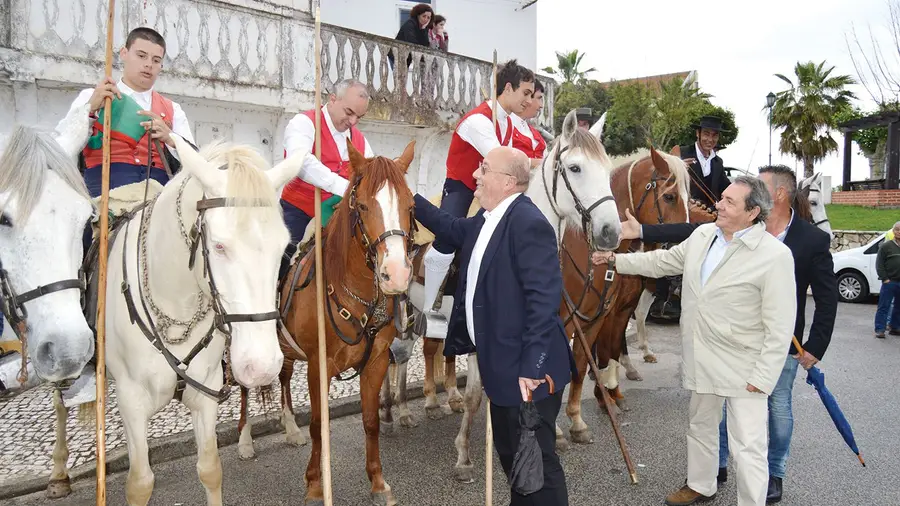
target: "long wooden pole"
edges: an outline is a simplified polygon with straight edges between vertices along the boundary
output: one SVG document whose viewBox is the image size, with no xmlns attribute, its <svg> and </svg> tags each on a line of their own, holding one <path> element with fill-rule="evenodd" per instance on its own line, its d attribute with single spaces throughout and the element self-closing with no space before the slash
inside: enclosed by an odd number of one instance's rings
<svg viewBox="0 0 900 506">
<path fill-rule="evenodd" d="M 485 502 L 486 506 L 492 506 L 493 465 L 493 435 L 490 402 L 489 398 L 486 408 L 486 481 Z M 493 61 L 492 82 L 491 86 L 492 92 L 492 118 L 494 131 L 496 132 L 498 120 L 497 115 L 497 52 L 495 48 L 493 52 Z"/>
<path fill-rule="evenodd" d="M 329 506 L 333 505 L 331 474 L 330 434 L 330 428 L 328 394 L 328 365 L 326 349 L 324 299 L 324 278 L 323 271 L 321 189 L 316 186 L 314 199 L 315 213 L 315 264 L 316 268 L 318 347 L 321 444 L 321 476 L 323 491 L 324 505 Z M 315 36 L 314 40 L 315 60 L 315 137 L 315 157 L 321 161 L 321 137 L 322 133 L 321 122 L 321 82 L 322 78 L 321 59 L 320 10 L 317 5 L 315 16 Z"/>
<path fill-rule="evenodd" d="M 614 402 L 602 383 L 600 370 L 591 353 L 582 329 L 577 317 L 574 313 L 574 307 L 573 309 L 567 300 L 566 305 L 575 327 L 577 336 L 585 354 L 588 358 L 589 364 L 594 373 L 596 380 L 599 384 L 599 389 L 602 393 L 607 411 L 630 477 L 632 484 L 638 484 L 638 478 L 618 422 L 613 406 Z"/>
<path fill-rule="evenodd" d="M 106 395 L 107 394 L 105 353 L 106 330 L 106 310 L 109 201 L 111 105 L 112 101 L 111 97 L 106 97 L 104 105 L 102 148 L 102 173 L 99 232 L 98 304 L 96 322 L 96 411 L 96 506 L 106 506 L 106 453 L 105 430 Z M 105 64 L 105 76 L 109 79 L 112 75 L 113 41 L 115 12 L 115 0 L 109 0 L 108 10 Z"/>
</svg>

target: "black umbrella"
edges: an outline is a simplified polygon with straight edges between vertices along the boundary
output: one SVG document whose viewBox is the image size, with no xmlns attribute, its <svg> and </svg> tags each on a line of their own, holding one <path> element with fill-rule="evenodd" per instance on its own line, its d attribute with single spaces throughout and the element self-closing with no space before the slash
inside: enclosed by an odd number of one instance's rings
<svg viewBox="0 0 900 506">
<path fill-rule="evenodd" d="M 520 436 L 509 479 L 509 483 L 512 490 L 521 495 L 528 495 L 542 489 L 544 484 L 543 462 L 542 451 L 536 438 L 535 432 L 543 422 L 540 414 L 532 399 L 532 392 L 528 391 L 528 401 L 522 403 L 519 414 Z M 549 388 L 550 395 L 554 393 L 554 384 L 549 375 L 545 375 Z"/>
</svg>

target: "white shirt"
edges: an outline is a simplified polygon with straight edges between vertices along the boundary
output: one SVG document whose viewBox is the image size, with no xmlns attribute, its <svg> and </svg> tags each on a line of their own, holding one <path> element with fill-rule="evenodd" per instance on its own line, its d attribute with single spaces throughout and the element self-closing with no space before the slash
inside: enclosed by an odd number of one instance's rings
<svg viewBox="0 0 900 506">
<path fill-rule="evenodd" d="M 171 120 L 172 124 L 172 132 L 180 136 L 185 140 L 193 144 L 195 144 L 191 131 L 189 122 L 181 106 L 173 101 L 172 103 L 174 116 Z M 119 91 L 135 100 L 145 110 L 150 111 L 152 104 L 152 89 L 143 92 L 139 92 L 134 90 L 128 86 L 120 79 L 116 85 Z M 75 109 L 83 106 L 88 103 L 94 92 L 94 88 L 89 88 L 82 91 L 75 99 L 70 107 L 70 112 Z M 177 150 L 171 148 L 169 151 L 179 160 Z M 57 132 L 63 127 L 63 119 L 57 126 Z"/>
<path fill-rule="evenodd" d="M 752 226 L 735 233 L 730 242 L 726 240 L 721 229 L 716 226 L 716 235 L 701 266 L 701 287 L 705 285 L 709 277 L 725 256 L 727 249 L 735 239 L 739 238 L 752 229 Z"/>
<path fill-rule="evenodd" d="M 531 139 L 532 143 L 532 149 L 536 149 L 538 143 L 534 136 L 531 128 L 527 121 L 515 114 L 511 114 L 512 121 L 515 128 L 522 134 Z"/>
<path fill-rule="evenodd" d="M 348 181 L 321 163 L 316 157 L 312 149 L 315 139 L 315 127 L 313 121 L 304 114 L 296 114 L 288 124 L 285 130 L 284 147 L 288 157 L 298 152 L 309 152 L 297 176 L 304 181 L 314 186 L 336 195 L 344 195 L 348 185 Z M 325 105 L 322 109 L 322 120 L 327 126 L 327 131 L 323 130 L 322 135 L 326 135 L 330 132 L 343 162 L 349 160 L 347 141 L 350 137 L 350 129 L 340 133 L 335 127 Z M 374 154 L 366 138 L 364 156 L 371 159 Z"/>
<path fill-rule="evenodd" d="M 780 241 L 783 242 L 793 221 L 794 215 L 793 209 L 791 209 L 791 217 L 788 224 L 782 232 L 775 237 Z"/>
<path fill-rule="evenodd" d="M 483 215 L 485 222 L 480 231 L 473 249 L 467 270 L 467 280 L 465 298 L 467 328 L 471 341 L 475 344 L 475 338 L 473 310 L 474 295 L 480 269 L 480 265 L 485 251 L 496 228 L 508 208 L 517 197 L 523 193 L 519 192 L 509 196 L 499 203 L 493 211 L 485 211 Z"/>
<path fill-rule="evenodd" d="M 711 160 L 716 156 L 716 152 L 713 150 L 710 151 L 710 155 L 708 158 L 704 157 L 703 153 L 699 145 L 699 143 L 695 143 L 695 149 L 697 153 L 697 160 L 701 167 L 704 178 L 705 177 L 709 176 L 711 172 Z"/>
<path fill-rule="evenodd" d="M 501 146 L 496 133 L 492 120 L 481 114 L 472 114 L 457 127 L 457 134 L 465 141 L 471 145 L 484 157 L 494 148 Z M 507 132 L 507 120 L 510 116 L 499 104 L 496 110 L 497 114 L 497 121 L 501 139 L 505 139 Z M 505 146 L 512 146 L 512 137 L 510 134 L 509 141 Z M 489 107 L 493 107 L 492 101 L 488 100 L 487 103 Z"/>
</svg>

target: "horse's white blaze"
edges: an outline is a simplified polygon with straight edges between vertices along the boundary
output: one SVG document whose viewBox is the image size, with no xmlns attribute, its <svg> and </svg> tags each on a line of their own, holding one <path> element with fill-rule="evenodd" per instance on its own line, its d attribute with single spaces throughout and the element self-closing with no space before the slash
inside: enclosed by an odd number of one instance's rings
<svg viewBox="0 0 900 506">
<path fill-rule="evenodd" d="M 391 236 L 384 241 L 386 252 L 377 268 L 382 289 L 386 294 L 394 294 L 403 292 L 407 290 L 411 274 L 411 267 L 407 258 L 405 238 L 398 236 Z M 384 222 L 384 230 L 402 230 L 398 205 L 399 201 L 396 190 L 386 183 L 376 194 L 376 199 L 381 209 Z M 370 240 L 375 241 L 377 237 L 369 237 Z"/>
</svg>

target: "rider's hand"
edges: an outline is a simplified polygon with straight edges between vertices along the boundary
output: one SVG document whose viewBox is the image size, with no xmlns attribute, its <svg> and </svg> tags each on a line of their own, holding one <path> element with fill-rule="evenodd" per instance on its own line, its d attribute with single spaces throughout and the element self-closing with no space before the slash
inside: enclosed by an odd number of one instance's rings
<svg viewBox="0 0 900 506">
<path fill-rule="evenodd" d="M 93 93 L 89 101 L 90 107 L 90 112 L 93 113 L 97 111 L 104 106 L 105 100 L 107 98 L 117 98 L 121 99 L 121 94 L 116 85 L 116 82 L 110 77 L 105 77 L 95 88 Z"/>
<path fill-rule="evenodd" d="M 626 221 L 621 222 L 622 232 L 621 237 L 624 239 L 640 239 L 641 225 L 633 216 L 628 208 L 625 209 L 626 217 Z"/>
<path fill-rule="evenodd" d="M 170 135 L 172 131 L 165 122 L 161 116 L 151 111 L 142 110 L 138 112 L 138 114 L 149 117 L 150 119 L 141 123 L 150 134 L 152 138 L 160 140 L 170 146 L 174 148 L 174 141 L 172 141 Z"/>
</svg>

